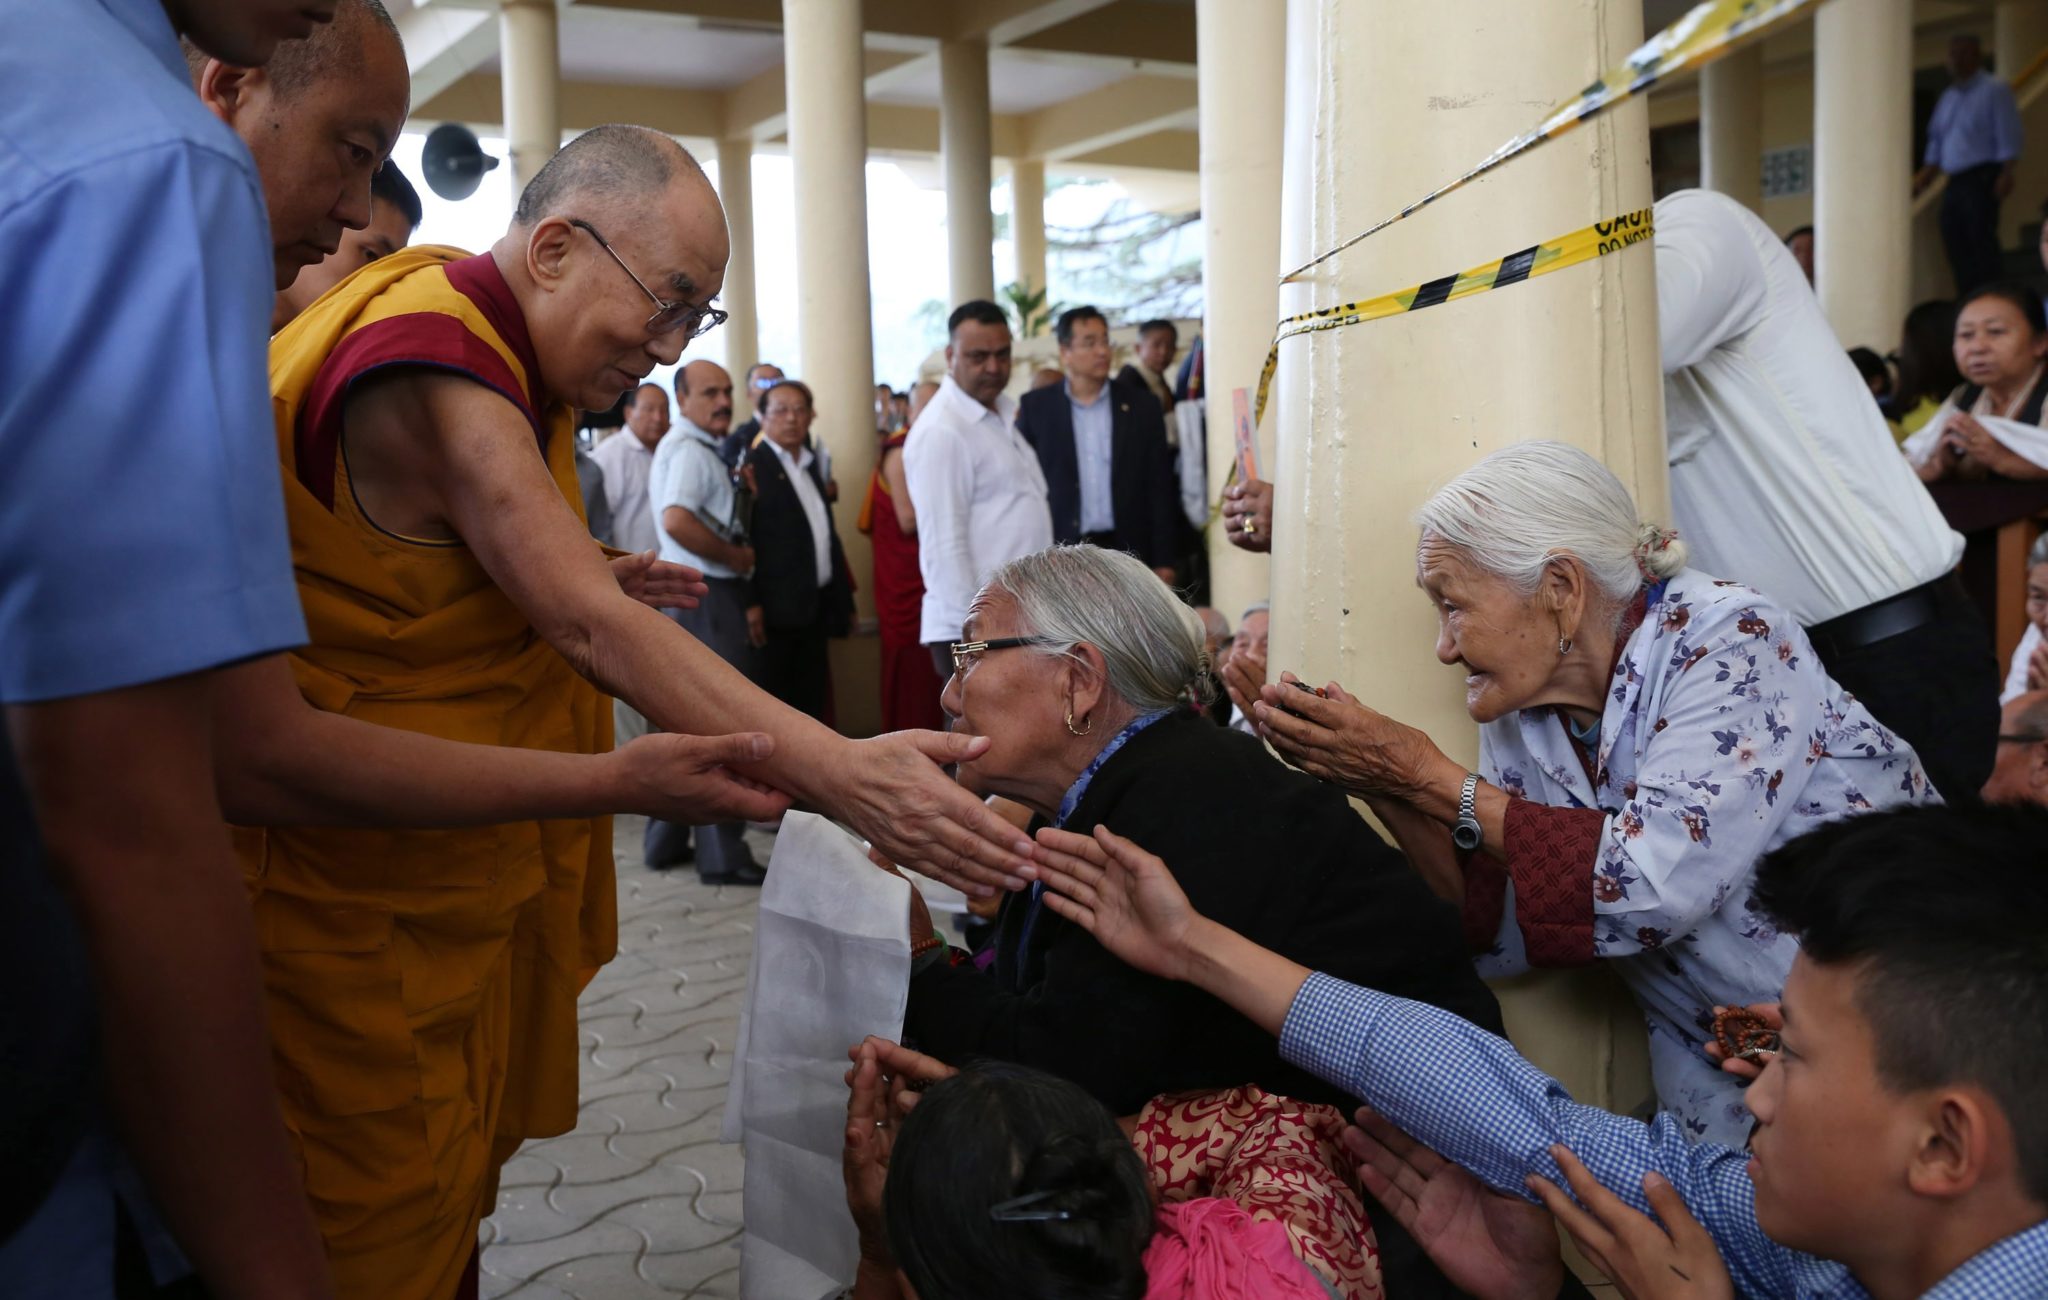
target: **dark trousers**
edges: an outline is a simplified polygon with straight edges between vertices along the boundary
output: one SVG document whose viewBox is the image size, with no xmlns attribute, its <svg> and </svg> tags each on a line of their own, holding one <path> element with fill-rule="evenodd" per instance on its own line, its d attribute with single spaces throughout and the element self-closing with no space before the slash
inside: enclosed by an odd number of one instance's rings
<svg viewBox="0 0 2048 1300">
<path fill-rule="evenodd" d="M 2000 721 L 2001 674 L 1983 620 L 1957 581 L 1947 580 L 1933 585 L 1938 617 L 1915 628 L 1860 647 L 1840 647 L 1823 635 L 1814 638 L 1824 664 L 1837 683 L 1858 698 L 1877 720 L 1913 747 L 1937 791 L 1950 801 L 1975 798 L 1992 770 Z"/>
<path fill-rule="evenodd" d="M 762 686 L 784 703 L 816 719 L 825 720 L 830 702 L 829 641 L 822 617 L 803 627 L 767 627 L 765 645 L 759 649 Z"/>
<path fill-rule="evenodd" d="M 706 578 L 709 591 L 696 610 L 670 609 L 666 613 L 716 654 L 755 681 L 760 678 L 757 654 L 747 638 L 745 611 L 751 600 L 748 583 L 743 579 Z M 707 877 L 726 875 L 754 862 L 744 842 L 745 823 L 737 822 L 699 827 L 696 836 L 696 866 Z M 689 827 L 649 819 L 642 845 L 650 861 L 674 860 L 689 835 Z"/>
<path fill-rule="evenodd" d="M 1949 175 L 1939 211 L 1939 228 L 1959 297 L 1999 276 L 2001 257 L 1997 228 L 2000 203 L 1994 189 L 2003 165 L 1992 162 Z"/>
</svg>

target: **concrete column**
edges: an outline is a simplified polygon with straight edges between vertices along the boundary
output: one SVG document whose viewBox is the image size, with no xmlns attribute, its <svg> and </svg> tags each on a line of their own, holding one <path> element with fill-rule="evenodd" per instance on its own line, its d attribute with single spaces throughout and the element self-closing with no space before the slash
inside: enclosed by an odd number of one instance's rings
<svg viewBox="0 0 2048 1300">
<path fill-rule="evenodd" d="M 1911 238 L 1911 150 L 1912 0 L 1830 0 L 1815 16 L 1815 235 L 1816 291 L 1843 347 L 1870 346 L 1884 351 L 1897 336 L 1909 301 Z"/>
<path fill-rule="evenodd" d="M 872 571 L 870 543 L 852 524 L 877 459 L 878 443 L 873 415 L 875 381 L 868 257 L 864 75 L 861 0 L 783 0 L 789 147 L 793 175 L 801 361 L 791 368 L 814 390 L 817 414 L 815 432 L 830 448 L 842 496 L 834 511 L 852 572 L 865 580 Z M 860 582 L 859 614 L 873 615 L 873 582 Z"/>
<path fill-rule="evenodd" d="M 1046 230 L 1044 221 L 1045 183 L 1044 161 L 1019 159 L 1011 163 L 1011 229 L 1016 265 L 1015 277 L 1029 292 L 1045 288 L 1047 284 Z"/>
<path fill-rule="evenodd" d="M 1235 457 L 1232 391 L 1237 388 L 1255 389 L 1278 315 L 1281 224 L 1283 117 L 1287 78 L 1287 0 L 1197 0 L 1200 192 L 1204 241 L 1204 343 L 1208 476 L 1212 498 L 1222 491 Z M 1213 603 L 1235 624 L 1245 604 L 1267 596 L 1269 559 L 1231 546 L 1220 520 L 1207 531 Z M 1270 442 L 1260 460 L 1261 473 L 1272 478 Z"/>
<path fill-rule="evenodd" d="M 500 13 L 501 80 L 504 118 L 511 160 L 515 197 L 560 147 L 560 70 L 558 46 L 558 17 L 555 0 L 504 0 Z"/>
<path fill-rule="evenodd" d="M 1701 145 L 1703 186 L 1730 196 L 1755 211 L 1761 211 L 1761 175 L 1763 74 L 1763 46 L 1756 44 L 1709 65 L 1701 72 Z"/>
<path fill-rule="evenodd" d="M 726 365 L 737 385 L 743 385 L 745 373 L 759 360 L 751 169 L 753 146 L 749 138 L 720 140 L 717 153 L 720 197 L 726 214 L 730 243 L 730 254 L 719 302 L 729 315 L 723 330 Z M 749 409 L 753 403 L 751 391 L 742 400 Z"/>
<path fill-rule="evenodd" d="M 1530 437 L 1565 438 L 1598 455 L 1629 487 L 1646 519 L 1669 519 L 1652 247 L 1648 241 L 1597 261 L 1449 304 L 1284 342 L 1277 389 L 1271 671 L 1341 681 L 1371 705 L 1424 730 L 1454 759 L 1475 761 L 1478 731 L 1463 707 L 1462 670 L 1435 661 L 1436 615 L 1414 586 L 1415 508 L 1435 488 L 1490 450 Z M 1527 127 L 1540 107 L 1641 43 L 1640 0 L 1591 0 L 1570 6 L 1438 0 L 1427 23 L 1387 22 L 1388 6 L 1340 0 L 1294 0 L 1288 66 L 1286 252 L 1319 252 L 1389 215 Z M 1651 203 L 1647 104 L 1637 99 L 1613 110 L 1337 257 L 1282 293 L 1281 312 L 1365 298 L 1447 275 Z M 1514 988 L 1504 1000 L 1518 1045 L 1586 1100 L 1625 1107 L 1647 1094 L 1643 1023 L 1606 970 Z"/>
<path fill-rule="evenodd" d="M 941 83 L 940 140 L 946 190 L 949 261 L 949 304 L 954 305 L 973 298 L 993 299 L 995 288 L 992 262 L 993 220 L 990 208 L 992 178 L 989 49 L 982 40 L 941 41 L 939 48 Z"/>
</svg>

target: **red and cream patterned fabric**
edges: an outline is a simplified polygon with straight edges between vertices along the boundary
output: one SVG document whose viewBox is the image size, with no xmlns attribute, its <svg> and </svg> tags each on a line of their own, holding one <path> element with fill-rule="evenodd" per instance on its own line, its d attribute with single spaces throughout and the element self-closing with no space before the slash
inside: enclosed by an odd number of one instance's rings
<svg viewBox="0 0 2048 1300">
<path fill-rule="evenodd" d="M 1336 1108 L 1271 1095 L 1254 1085 L 1200 1094 L 1156 1097 L 1140 1111 L 1132 1140 L 1164 1204 L 1214 1196 L 1233 1200 L 1255 1219 L 1275 1222 L 1284 1229 L 1294 1253 L 1347 1300 L 1383 1300 L 1377 1242 L 1340 1140 L 1346 1122 Z"/>
</svg>

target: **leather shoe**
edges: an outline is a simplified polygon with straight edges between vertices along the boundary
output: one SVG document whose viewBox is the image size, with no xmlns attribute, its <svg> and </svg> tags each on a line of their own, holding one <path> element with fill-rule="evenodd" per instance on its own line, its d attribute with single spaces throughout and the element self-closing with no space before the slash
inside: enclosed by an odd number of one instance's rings
<svg viewBox="0 0 2048 1300">
<path fill-rule="evenodd" d="M 701 883 L 710 885 L 760 886 L 764 881 L 767 873 L 766 868 L 755 863 L 749 862 L 722 873 L 715 874 L 699 870 Z"/>
</svg>

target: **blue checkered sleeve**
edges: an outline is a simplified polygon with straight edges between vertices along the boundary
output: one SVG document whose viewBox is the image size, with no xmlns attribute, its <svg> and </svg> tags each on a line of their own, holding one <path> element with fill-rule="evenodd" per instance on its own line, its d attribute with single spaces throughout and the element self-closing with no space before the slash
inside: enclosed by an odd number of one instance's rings
<svg viewBox="0 0 2048 1300">
<path fill-rule="evenodd" d="M 1532 1172 L 1563 1185 L 1563 1176 L 1547 1151 L 1554 1143 L 1568 1146 L 1600 1181 L 1644 1214 L 1643 1175 L 1653 1169 L 1668 1179 L 1715 1238 L 1743 1294 L 1790 1297 L 1814 1277 L 1802 1257 L 1767 1239 L 1757 1225 L 1746 1154 L 1710 1144 L 1689 1145 L 1677 1121 L 1665 1115 L 1648 1124 L 1574 1102 L 1560 1084 L 1523 1059 L 1507 1041 L 1439 1008 L 1390 996 L 1316 973 L 1299 990 L 1283 1027 L 1280 1045 L 1284 1059 L 1356 1095 L 1404 1131 L 1503 1192 L 1528 1196 L 1523 1179 Z"/>
</svg>

